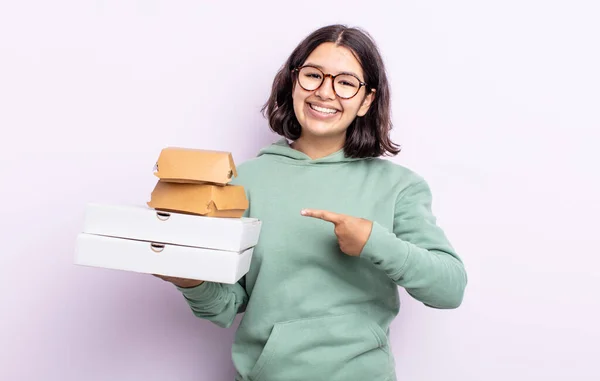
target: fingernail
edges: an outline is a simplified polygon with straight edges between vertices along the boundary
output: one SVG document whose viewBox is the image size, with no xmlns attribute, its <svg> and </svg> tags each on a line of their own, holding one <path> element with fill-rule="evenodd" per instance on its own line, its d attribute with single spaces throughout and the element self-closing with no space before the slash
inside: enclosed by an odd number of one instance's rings
<svg viewBox="0 0 600 381">
<path fill-rule="evenodd" d="M 307 213 L 307 211 L 303 209 L 302 211 L 301 209 L 301 215 L 306 215 Z"/>
</svg>

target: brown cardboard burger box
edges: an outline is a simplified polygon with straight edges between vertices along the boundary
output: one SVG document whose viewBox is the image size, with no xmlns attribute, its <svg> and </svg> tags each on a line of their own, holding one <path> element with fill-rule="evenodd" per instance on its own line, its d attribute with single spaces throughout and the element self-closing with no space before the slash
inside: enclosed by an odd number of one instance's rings
<svg viewBox="0 0 600 381">
<path fill-rule="evenodd" d="M 162 150 L 156 163 L 154 170 L 154 174 L 163 182 L 181 183 L 211 183 L 223 186 L 231 182 L 232 179 L 237 176 L 237 172 L 231 152 L 175 147 L 167 147 Z"/>
<path fill-rule="evenodd" d="M 161 211 L 187 213 L 210 217 L 234 218 L 238 218 L 242 217 L 249 204 L 243 187 L 230 185 L 222 186 L 207 184 L 179 183 L 172 183 L 159 181 L 156 185 L 151 195 L 151 200 L 146 204 L 150 207 Z"/>
<path fill-rule="evenodd" d="M 154 173 L 159 179 L 151 195 L 151 200 L 146 204 L 152 208 L 162 211 L 187 213 L 211 217 L 236 218 L 242 217 L 249 204 L 243 187 L 228 184 L 238 174 L 231 152 L 174 147 L 167 147 L 161 151 L 155 167 Z"/>
</svg>

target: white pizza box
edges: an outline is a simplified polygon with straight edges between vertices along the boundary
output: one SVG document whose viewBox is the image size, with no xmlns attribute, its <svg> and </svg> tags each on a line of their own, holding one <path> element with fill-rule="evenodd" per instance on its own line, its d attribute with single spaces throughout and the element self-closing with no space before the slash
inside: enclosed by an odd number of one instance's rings
<svg viewBox="0 0 600 381">
<path fill-rule="evenodd" d="M 241 252 L 256 245 L 258 241 L 261 229 L 261 220 L 243 217 L 238 218 L 210 217 L 183 213 L 160 211 L 143 205 L 124 205 L 89 203 L 86 207 L 83 228 L 83 233 L 156 242 L 211 249 Z"/>
<path fill-rule="evenodd" d="M 222 283 L 234 284 L 248 272 L 254 248 L 250 248 L 240 252 L 209 249 L 113 237 L 103 236 L 85 233 L 79 233 L 76 240 L 75 264 L 79 265 L 136 272 L 140 273 L 155 274 Z"/>
</svg>

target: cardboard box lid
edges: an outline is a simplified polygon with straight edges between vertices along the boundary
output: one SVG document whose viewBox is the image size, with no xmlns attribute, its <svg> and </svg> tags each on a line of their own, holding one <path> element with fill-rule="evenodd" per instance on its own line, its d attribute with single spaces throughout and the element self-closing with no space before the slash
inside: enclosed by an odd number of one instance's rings
<svg viewBox="0 0 600 381">
<path fill-rule="evenodd" d="M 154 169 L 154 175 L 164 181 L 172 182 L 211 183 L 223 185 L 228 184 L 233 178 L 237 176 L 237 172 L 231 152 L 175 147 L 167 147 L 162 149 Z"/>
</svg>

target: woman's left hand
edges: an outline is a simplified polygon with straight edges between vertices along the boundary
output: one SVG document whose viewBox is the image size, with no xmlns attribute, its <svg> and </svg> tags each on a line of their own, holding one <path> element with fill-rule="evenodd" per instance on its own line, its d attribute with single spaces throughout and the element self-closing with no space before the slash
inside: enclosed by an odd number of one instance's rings
<svg viewBox="0 0 600 381">
<path fill-rule="evenodd" d="M 372 222 L 368 220 L 323 210 L 303 209 L 301 215 L 321 219 L 330 222 L 334 224 L 334 231 L 337 237 L 341 251 L 350 256 L 360 256 L 361 253 L 371 233 L 372 227 Z"/>
</svg>

